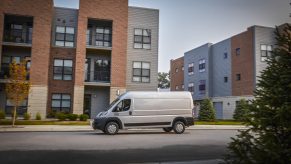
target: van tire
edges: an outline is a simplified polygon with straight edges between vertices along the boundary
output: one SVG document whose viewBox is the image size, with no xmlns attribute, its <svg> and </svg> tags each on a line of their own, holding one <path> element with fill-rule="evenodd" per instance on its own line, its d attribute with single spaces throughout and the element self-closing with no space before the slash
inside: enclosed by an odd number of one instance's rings
<svg viewBox="0 0 291 164">
<path fill-rule="evenodd" d="M 168 132 L 172 131 L 173 128 L 171 127 L 167 127 L 162 129 L 166 132 Z"/>
<path fill-rule="evenodd" d="M 119 129 L 119 127 L 117 123 L 115 122 L 108 122 L 105 127 L 105 130 L 106 134 L 113 135 L 117 134 Z"/>
<path fill-rule="evenodd" d="M 182 134 L 185 130 L 185 124 L 184 123 L 180 121 L 176 121 L 173 126 L 173 129 L 176 134 Z"/>
</svg>

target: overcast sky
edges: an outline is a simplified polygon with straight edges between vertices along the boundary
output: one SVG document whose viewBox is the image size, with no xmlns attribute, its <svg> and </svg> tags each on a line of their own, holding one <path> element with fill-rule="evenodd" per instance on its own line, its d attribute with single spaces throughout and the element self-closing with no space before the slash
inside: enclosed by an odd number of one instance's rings
<svg viewBox="0 0 291 164">
<path fill-rule="evenodd" d="M 129 6 L 135 6 L 159 9 L 160 11 L 159 47 L 159 72 L 168 72 L 169 70 L 170 60 L 183 56 L 184 53 L 208 42 L 212 43 L 216 43 L 246 30 L 248 26 L 257 25 L 272 27 L 288 22 L 291 22 L 289 15 L 291 12 L 291 8 L 289 4 L 291 0 L 129 0 Z M 54 0 L 56 6 L 78 8 L 78 0 Z"/>
</svg>

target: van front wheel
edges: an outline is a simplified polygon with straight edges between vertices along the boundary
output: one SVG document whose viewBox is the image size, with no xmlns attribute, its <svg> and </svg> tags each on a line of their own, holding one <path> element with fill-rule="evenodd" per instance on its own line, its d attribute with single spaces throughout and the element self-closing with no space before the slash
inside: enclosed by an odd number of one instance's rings
<svg viewBox="0 0 291 164">
<path fill-rule="evenodd" d="M 180 121 L 176 121 L 173 126 L 173 129 L 176 134 L 182 134 L 185 130 L 185 124 L 184 123 Z"/>
<path fill-rule="evenodd" d="M 119 127 L 117 123 L 113 122 L 110 122 L 106 124 L 105 128 L 105 132 L 110 135 L 113 135 L 117 133 L 119 129 Z"/>
</svg>

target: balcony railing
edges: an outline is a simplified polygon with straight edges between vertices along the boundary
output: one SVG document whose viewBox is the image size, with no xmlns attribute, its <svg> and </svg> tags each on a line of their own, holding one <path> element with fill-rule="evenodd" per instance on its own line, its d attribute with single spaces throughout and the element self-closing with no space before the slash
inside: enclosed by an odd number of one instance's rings
<svg viewBox="0 0 291 164">
<path fill-rule="evenodd" d="M 85 71 L 85 82 L 100 82 L 109 83 L 110 81 L 110 71 Z"/>
<path fill-rule="evenodd" d="M 94 34 L 96 35 L 91 34 L 87 34 L 86 39 L 86 44 L 87 46 L 102 47 L 106 47 L 111 48 L 112 46 L 112 35 L 110 34 Z"/>
<path fill-rule="evenodd" d="M 27 31 L 21 30 L 14 30 L 16 29 L 6 30 L 5 28 L 4 33 L 3 41 L 6 42 L 21 43 L 25 43 L 30 44 L 32 43 L 32 33 Z"/>
</svg>

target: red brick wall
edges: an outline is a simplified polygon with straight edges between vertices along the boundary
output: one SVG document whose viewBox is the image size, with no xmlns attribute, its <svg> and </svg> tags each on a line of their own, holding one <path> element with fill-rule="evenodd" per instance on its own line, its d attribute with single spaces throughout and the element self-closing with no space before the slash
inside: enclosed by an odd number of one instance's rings
<svg viewBox="0 0 291 164">
<path fill-rule="evenodd" d="M 253 95 L 254 87 L 254 62 L 253 33 L 253 29 L 249 28 L 247 31 L 234 36 L 231 38 L 231 42 L 232 64 L 232 95 L 234 96 L 249 95 Z M 236 80 L 236 74 L 241 74 L 241 80 L 239 81 Z M 236 48 L 240 48 L 240 55 L 236 55 Z"/>
<path fill-rule="evenodd" d="M 0 38 L 2 42 L 3 26 L 4 22 L 3 13 L 7 14 L 11 14 L 29 16 L 33 16 L 33 33 L 32 44 L 31 65 L 30 80 L 32 85 L 48 85 L 48 70 L 50 50 L 51 36 L 51 29 L 53 10 L 53 0 L 1 0 L 0 9 L 0 34 L 1 34 Z"/>
<path fill-rule="evenodd" d="M 182 91 L 185 89 L 182 89 L 181 85 L 184 84 L 184 70 L 183 72 L 182 68 L 184 65 L 184 57 L 179 58 L 174 60 L 171 60 L 170 67 L 170 74 L 171 78 L 170 85 L 171 83 L 170 87 L 171 91 L 177 91 L 175 87 L 177 86 L 175 85 L 179 86 L 179 87 L 178 91 Z M 176 67 L 178 70 L 178 72 L 176 72 Z"/>
<path fill-rule="evenodd" d="M 71 96 L 71 111 L 72 109 L 73 105 L 73 101 L 74 83 L 74 68 L 73 71 L 73 80 L 68 81 L 64 80 L 54 80 L 53 77 L 53 73 L 54 59 L 71 59 L 73 62 L 73 69 L 75 64 L 75 59 L 76 49 L 74 48 L 64 48 L 52 47 L 51 50 L 50 60 L 49 69 L 49 82 L 48 101 L 48 105 L 47 103 L 48 112 L 51 108 L 51 102 L 52 94 L 55 93 L 63 93 L 70 94 Z"/>
<path fill-rule="evenodd" d="M 127 37 L 128 15 L 128 0 L 81 0 L 79 6 L 78 29 L 78 36 L 76 52 L 75 84 L 77 86 L 83 86 L 84 80 L 84 66 L 86 54 L 86 36 L 87 24 L 88 18 L 95 19 L 113 20 L 112 35 L 112 42 L 111 65 L 111 87 L 125 87 L 126 75 L 126 61 Z"/>
</svg>

